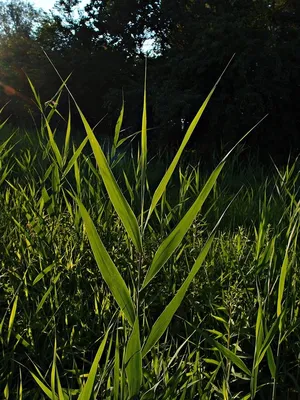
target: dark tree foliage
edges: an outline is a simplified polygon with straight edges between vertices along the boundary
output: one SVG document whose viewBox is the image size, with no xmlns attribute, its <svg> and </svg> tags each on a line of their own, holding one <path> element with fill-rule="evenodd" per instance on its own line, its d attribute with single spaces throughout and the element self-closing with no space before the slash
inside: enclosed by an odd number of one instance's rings
<svg viewBox="0 0 300 400">
<path fill-rule="evenodd" d="M 191 142 L 192 147 L 205 154 L 232 144 L 265 115 L 270 114 L 260 127 L 249 137 L 248 144 L 253 151 L 259 149 L 262 155 L 272 154 L 278 161 L 284 161 L 290 152 L 299 153 L 299 108 L 300 8 L 297 0 L 89 0 L 83 11 L 76 11 L 80 0 L 58 0 L 52 13 L 42 15 L 31 6 L 17 8 L 20 2 L 11 0 L 10 6 L 1 7 L 2 18 L 0 52 L 4 54 L 9 43 L 11 58 L 1 58 L 1 74 L 13 70 L 10 65 L 31 73 L 45 99 L 54 93 L 60 82 L 42 54 L 41 48 L 46 51 L 64 77 L 72 73 L 69 84 L 72 91 L 91 123 L 95 124 L 106 115 L 104 120 L 99 126 L 99 134 L 111 134 L 120 106 L 122 89 L 124 89 L 126 114 L 125 126 L 133 131 L 140 128 L 141 118 L 144 65 L 143 43 L 152 38 L 152 46 L 148 58 L 148 108 L 149 126 L 156 128 L 148 134 L 155 150 L 158 146 L 177 146 L 192 119 L 231 57 L 236 54 L 234 60 L 225 74 L 200 122 Z M 31 45 L 26 57 L 19 48 L 27 48 L 20 38 Z M 16 75 L 10 72 L 9 83 L 19 82 Z M 67 112 L 68 102 L 66 97 L 62 105 L 62 113 Z M 10 13 L 14 6 L 18 12 Z M 7 94 L 3 93 L 1 103 Z"/>
<path fill-rule="evenodd" d="M 289 4 L 272 4 L 266 1 L 232 1 L 212 0 L 207 2 L 191 1 L 165 1 L 161 3 L 157 19 L 160 23 L 156 39 L 160 53 L 159 73 L 154 73 L 156 88 L 155 114 L 159 124 L 169 125 L 172 120 L 170 136 L 182 137 L 182 127 L 185 129 L 231 56 L 235 53 L 236 57 L 223 79 L 211 102 L 194 138 L 199 138 L 200 147 L 214 149 L 218 143 L 232 143 L 268 112 L 270 116 L 250 139 L 250 145 L 260 147 L 262 153 L 287 153 L 293 148 L 299 147 L 299 108 L 297 100 L 299 93 L 299 26 L 286 20 L 283 15 Z M 290 15 L 297 15 L 296 9 L 289 8 Z"/>
<path fill-rule="evenodd" d="M 30 3 L 19 0 L 11 0 L 4 2 L 0 2 L 0 95 L 1 109 L 4 104 L 9 102 L 4 111 L 4 116 L 10 116 L 12 122 L 22 125 L 26 119 L 29 120 L 29 111 L 34 113 L 35 109 L 34 104 L 31 99 L 31 92 L 28 84 L 27 75 L 33 80 L 38 88 L 42 87 L 45 83 L 45 61 L 39 45 L 37 42 L 37 31 L 43 23 L 44 15 L 44 11 L 35 9 Z"/>
</svg>

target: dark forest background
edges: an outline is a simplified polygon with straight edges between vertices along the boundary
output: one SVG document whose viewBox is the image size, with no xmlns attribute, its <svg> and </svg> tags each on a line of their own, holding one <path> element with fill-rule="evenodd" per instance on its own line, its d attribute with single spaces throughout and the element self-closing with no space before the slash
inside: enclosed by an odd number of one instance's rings
<svg viewBox="0 0 300 400">
<path fill-rule="evenodd" d="M 155 150 L 176 148 L 192 119 L 232 56 L 236 54 L 211 100 L 189 146 L 200 155 L 207 156 L 231 146 L 266 114 L 270 114 L 247 140 L 245 154 L 259 153 L 260 160 L 269 159 L 270 154 L 278 163 L 285 162 L 289 155 L 297 156 L 300 146 L 300 70 L 300 2 L 295 0 L 92 0 L 78 12 L 79 0 L 59 0 L 52 11 L 47 13 L 22 0 L 0 1 L 0 107 L 8 103 L 2 113 L 9 117 L 12 124 L 28 128 L 33 125 L 32 118 L 40 118 L 26 76 L 30 77 L 40 95 L 43 102 L 49 101 L 60 86 L 60 80 L 45 55 L 45 51 L 64 78 L 71 74 L 68 85 L 92 126 L 102 120 L 95 130 L 98 136 L 112 136 L 122 102 L 122 89 L 125 97 L 125 135 L 139 130 L 141 125 L 145 56 L 148 51 L 148 85 L 147 89 L 148 121 L 150 146 Z M 69 98 L 65 95 L 61 100 L 59 111 L 67 116 Z M 72 122 L 79 130 L 81 125 L 75 114 Z M 64 120 L 57 118 L 58 128 L 64 128 Z"/>
</svg>

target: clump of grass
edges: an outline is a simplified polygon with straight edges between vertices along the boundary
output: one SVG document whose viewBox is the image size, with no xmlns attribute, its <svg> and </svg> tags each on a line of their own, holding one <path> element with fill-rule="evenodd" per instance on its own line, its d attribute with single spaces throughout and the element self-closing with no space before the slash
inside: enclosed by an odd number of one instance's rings
<svg viewBox="0 0 300 400">
<path fill-rule="evenodd" d="M 0 145 L 0 232 L 1 236 L 0 283 L 0 334 L 2 362 L 0 369 L 0 389 L 4 399 L 81 399 L 234 399 L 266 398 L 291 399 L 299 394 L 299 254 L 297 250 L 299 227 L 299 171 L 297 161 L 281 170 L 274 166 L 274 176 L 253 180 L 248 170 L 249 181 L 237 189 L 232 148 L 210 174 L 203 174 L 200 167 L 185 167 L 181 161 L 186 146 L 216 87 L 210 93 L 189 127 L 180 147 L 154 189 L 150 182 L 156 159 L 148 161 L 146 83 L 144 93 L 140 148 L 133 157 L 117 151 L 128 139 L 120 137 L 124 112 L 123 102 L 111 148 L 105 153 L 63 79 L 54 107 L 46 109 L 29 80 L 42 118 L 36 146 L 26 146 L 16 154 L 10 138 Z M 72 140 L 71 110 L 66 118 L 66 131 L 60 145 L 50 122 L 57 111 L 62 90 L 67 90 L 82 120 L 86 136 L 77 146 Z M 226 164 L 231 171 L 229 177 L 225 176 Z M 89 142 L 91 155 L 85 151 Z"/>
</svg>

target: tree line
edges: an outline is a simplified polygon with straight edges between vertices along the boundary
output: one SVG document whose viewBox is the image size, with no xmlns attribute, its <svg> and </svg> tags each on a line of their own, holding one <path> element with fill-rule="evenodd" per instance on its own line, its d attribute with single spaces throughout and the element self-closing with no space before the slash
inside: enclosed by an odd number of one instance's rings
<svg viewBox="0 0 300 400">
<path fill-rule="evenodd" d="M 154 149 L 176 147 L 200 106 L 212 88 L 234 53 L 234 59 L 217 88 L 194 134 L 190 146 L 204 155 L 231 145 L 264 116 L 269 115 L 247 140 L 248 149 L 260 152 L 262 158 L 268 153 L 280 161 L 285 160 L 289 154 L 298 155 L 300 146 L 299 130 L 300 104 L 298 100 L 300 92 L 300 4 L 293 0 L 91 0 L 81 9 L 79 0 L 58 0 L 53 10 L 47 13 L 22 0 L 0 1 L 0 102 L 2 106 L 9 101 L 4 110 L 13 123 L 27 126 L 38 115 L 27 79 L 28 75 L 44 101 L 51 99 L 60 85 L 60 80 L 46 56 L 45 52 L 63 77 L 71 75 L 67 83 L 92 126 L 101 121 L 96 130 L 98 135 L 111 135 L 121 106 L 123 91 L 125 100 L 125 117 L 124 126 L 129 134 L 139 129 L 141 121 L 146 44 L 148 42 L 147 75 L 148 126 L 153 128 L 149 133 L 149 139 Z M 61 100 L 60 113 L 67 116 L 69 98 L 65 95 Z M 63 121 L 58 118 L 57 124 L 63 127 Z M 74 124 L 80 124 L 74 115 Z"/>
</svg>

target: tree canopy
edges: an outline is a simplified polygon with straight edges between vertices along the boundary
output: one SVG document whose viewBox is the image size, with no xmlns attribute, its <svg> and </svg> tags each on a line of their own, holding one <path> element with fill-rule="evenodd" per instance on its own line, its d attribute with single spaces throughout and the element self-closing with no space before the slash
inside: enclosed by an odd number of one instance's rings
<svg viewBox="0 0 300 400">
<path fill-rule="evenodd" d="M 0 73 L 2 84 L 1 103 L 7 102 L 8 93 L 2 85 L 8 85 L 27 97 L 31 97 L 26 84 L 25 73 L 31 78 L 46 99 L 52 96 L 59 84 L 57 76 L 44 55 L 44 50 L 64 77 L 72 73 L 69 84 L 72 91 L 91 123 L 97 123 L 102 117 L 107 116 L 99 126 L 99 134 L 111 135 L 120 106 L 122 89 L 125 95 L 126 113 L 125 125 L 133 130 L 139 129 L 141 117 L 144 64 L 144 42 L 151 40 L 151 49 L 148 55 L 148 105 L 149 125 L 155 128 L 149 136 L 152 143 L 175 146 L 233 54 L 235 58 L 223 78 L 193 136 L 192 146 L 203 152 L 231 144 L 268 112 L 268 117 L 248 142 L 252 150 L 285 157 L 291 152 L 299 153 L 299 110 L 300 6 L 295 0 L 122 0 L 90 0 L 79 12 L 80 0 L 58 0 L 54 9 L 48 14 L 21 0 L 12 0 L 0 3 Z M 20 115 L 24 98 L 17 96 L 17 101 L 9 108 L 15 115 Z M 67 112 L 67 99 L 62 105 L 62 113 Z"/>
</svg>

